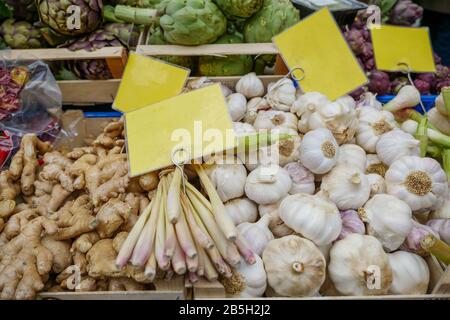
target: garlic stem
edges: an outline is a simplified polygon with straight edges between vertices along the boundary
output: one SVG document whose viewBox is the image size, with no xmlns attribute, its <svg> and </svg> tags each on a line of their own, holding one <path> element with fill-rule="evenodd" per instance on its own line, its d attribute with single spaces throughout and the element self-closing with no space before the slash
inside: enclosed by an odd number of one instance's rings
<svg viewBox="0 0 450 320">
<path fill-rule="evenodd" d="M 442 159 L 444 171 L 446 172 L 448 180 L 450 181 L 450 149 L 445 149 L 447 150 L 443 150 L 442 155 Z"/>
<path fill-rule="evenodd" d="M 450 87 L 446 87 L 441 90 L 444 102 L 445 107 L 447 111 L 447 115 L 450 120 Z"/>
<path fill-rule="evenodd" d="M 171 181 L 168 193 L 167 200 L 167 215 L 170 222 L 174 224 L 178 221 L 180 214 L 181 209 L 180 198 L 180 191 L 182 176 L 180 169 L 176 168 Z"/>
<path fill-rule="evenodd" d="M 278 142 L 289 139 L 295 137 L 289 134 L 283 133 L 277 133 L 275 134 L 268 131 L 264 131 L 259 133 L 250 135 L 243 136 L 236 138 L 238 139 L 237 143 L 238 147 L 235 148 L 235 153 L 246 153 L 258 150 L 258 149 L 269 146 Z"/>
<path fill-rule="evenodd" d="M 426 134 L 429 140 L 433 142 L 433 143 L 443 147 L 450 148 L 450 136 L 448 136 L 442 133 L 438 130 L 432 129 L 433 128 L 429 128 L 426 130 Z M 413 120 L 417 122 L 418 122 L 416 130 L 416 132 L 418 131 L 420 127 L 420 123 L 424 124 L 422 123 L 425 121 L 426 117 L 420 117 L 419 122 L 414 119 Z M 425 130 L 421 131 L 424 133 Z M 428 120 L 427 123 L 429 124 Z M 411 129 L 413 128 L 412 126 Z"/>
<path fill-rule="evenodd" d="M 427 147 L 427 154 L 431 157 L 437 159 L 443 157 L 443 153 L 441 148 L 440 147 L 433 144 L 429 144 Z M 449 179 L 450 181 L 450 178 Z"/>
<path fill-rule="evenodd" d="M 294 272 L 298 273 L 302 273 L 304 270 L 304 268 L 303 263 L 299 262 L 294 262 L 292 265 L 292 270 L 293 268 Z"/>
<path fill-rule="evenodd" d="M 450 246 L 438 239 L 434 236 L 433 235 L 429 235 L 419 241 L 422 247 L 422 248 L 434 256 L 440 261 L 446 265 L 450 265 Z"/>
<path fill-rule="evenodd" d="M 361 178 L 359 173 L 356 173 L 352 175 L 351 180 L 350 178 L 351 183 L 356 184 L 361 184 Z"/>
<path fill-rule="evenodd" d="M 425 157 L 426 155 L 428 143 L 427 127 L 428 121 L 428 117 L 424 116 L 419 123 L 418 127 L 417 128 L 415 136 L 420 142 L 420 155 L 421 157 Z"/>
</svg>

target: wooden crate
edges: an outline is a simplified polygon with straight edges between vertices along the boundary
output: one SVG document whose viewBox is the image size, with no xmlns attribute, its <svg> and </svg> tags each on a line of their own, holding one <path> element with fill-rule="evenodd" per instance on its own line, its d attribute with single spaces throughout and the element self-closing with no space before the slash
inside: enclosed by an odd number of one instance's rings
<svg viewBox="0 0 450 320">
<path fill-rule="evenodd" d="M 51 300 L 187 300 L 187 294 L 184 277 L 177 277 L 169 281 L 167 280 L 159 280 L 154 283 L 155 290 L 141 291 L 131 291 L 109 292 L 111 291 L 103 292 L 99 291 L 95 292 L 43 292 L 38 295 L 38 299 Z"/>
<path fill-rule="evenodd" d="M 381 299 L 390 300 L 421 300 L 425 299 L 428 300 L 443 299 L 450 300 L 450 265 L 445 271 L 440 263 L 433 257 L 428 257 L 426 260 L 430 270 L 430 281 L 427 295 L 396 295 L 374 296 L 330 296 L 318 297 L 296 298 L 291 298 L 297 300 L 377 300 Z M 225 290 L 219 281 L 209 282 L 203 279 L 192 285 L 192 297 L 194 300 L 215 299 L 221 299 L 226 298 Z M 269 299 L 283 299 L 276 297 L 270 297 Z"/>
</svg>

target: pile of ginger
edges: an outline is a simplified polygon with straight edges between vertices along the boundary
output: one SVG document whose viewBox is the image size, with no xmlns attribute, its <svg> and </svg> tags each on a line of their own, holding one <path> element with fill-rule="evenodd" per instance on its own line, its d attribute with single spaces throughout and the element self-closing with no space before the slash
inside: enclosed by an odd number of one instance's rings
<svg viewBox="0 0 450 320">
<path fill-rule="evenodd" d="M 127 157 L 124 151 L 124 125 L 122 120 L 110 122 L 91 145 L 74 149 L 65 154 L 53 150 L 50 144 L 39 140 L 35 135 L 29 134 L 22 138 L 20 149 L 14 156 L 8 169 L 0 172 L 0 299 L 34 299 L 39 291 L 70 291 L 145 290 L 153 280 L 146 277 L 143 269 L 130 266 L 120 269 L 114 264 L 117 253 L 140 214 L 148 205 L 158 184 L 158 173 L 151 173 L 135 178 L 129 178 Z"/>
</svg>

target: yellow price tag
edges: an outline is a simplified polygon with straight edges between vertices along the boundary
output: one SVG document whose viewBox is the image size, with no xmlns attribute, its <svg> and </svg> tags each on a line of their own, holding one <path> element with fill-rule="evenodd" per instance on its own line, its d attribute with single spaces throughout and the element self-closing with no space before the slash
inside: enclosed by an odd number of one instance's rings
<svg viewBox="0 0 450 320">
<path fill-rule="evenodd" d="M 172 165 L 175 151 L 181 149 L 187 152 L 190 160 L 233 149 L 237 146 L 237 140 L 235 136 L 231 119 L 229 115 L 226 103 L 219 84 L 216 84 L 168 99 L 160 102 L 125 114 L 127 145 L 131 176 L 136 176 Z"/>
<path fill-rule="evenodd" d="M 131 53 L 128 60 L 113 106 L 114 109 L 123 112 L 129 112 L 158 102 L 180 94 L 185 84 L 190 73 L 189 69 L 178 67 L 154 58 L 147 57 L 136 53 Z"/>
<path fill-rule="evenodd" d="M 371 31 L 372 40 L 374 49 L 374 53 L 377 69 L 388 71 L 403 71 L 407 70 L 417 72 L 434 72 L 436 71 L 430 37 L 428 28 L 418 28 L 404 27 L 383 25 L 381 26 L 372 26 Z"/>
<path fill-rule="evenodd" d="M 317 91 L 327 95 L 329 99 L 333 100 L 367 83 L 368 79 L 345 40 L 328 8 L 324 8 L 304 19 L 294 26 L 275 37 L 273 41 L 278 48 L 284 60 L 294 76 L 299 80 L 299 84 L 305 92 Z"/>
</svg>

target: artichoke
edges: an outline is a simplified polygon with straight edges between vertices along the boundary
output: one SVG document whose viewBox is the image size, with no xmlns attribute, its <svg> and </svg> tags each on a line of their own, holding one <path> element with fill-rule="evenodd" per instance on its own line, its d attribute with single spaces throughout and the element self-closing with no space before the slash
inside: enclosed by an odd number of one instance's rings
<svg viewBox="0 0 450 320">
<path fill-rule="evenodd" d="M 37 10 L 35 2 L 35 0 L 5 0 L 6 4 L 7 4 L 13 9 L 15 18 L 21 20 L 25 20 L 29 22 L 33 22 L 37 20 L 38 16 L 37 14 Z"/>
<path fill-rule="evenodd" d="M 234 76 L 243 75 L 251 72 L 253 68 L 253 60 L 251 56 L 247 55 L 238 55 L 240 56 L 218 57 L 204 56 L 199 58 L 199 73 L 203 76 Z M 214 43 L 221 44 L 243 43 L 243 35 L 237 32 L 233 34 L 225 34 Z"/>
<path fill-rule="evenodd" d="M 111 23 L 104 25 L 104 30 L 110 32 L 116 36 L 122 43 L 126 44 L 131 47 L 133 47 L 137 46 L 140 34 L 138 29 L 134 28 L 134 25 L 130 24 L 116 23 Z"/>
<path fill-rule="evenodd" d="M 17 22 L 13 19 L 8 19 L 3 22 L 0 27 L 0 33 L 7 45 L 13 49 L 28 49 L 45 47 L 45 42 L 39 30 L 29 23 L 25 21 L 21 21 Z"/>
<path fill-rule="evenodd" d="M 193 57 L 185 56 L 155 56 L 159 59 L 170 63 L 176 65 L 184 67 L 193 70 L 195 66 L 195 60 Z M 161 29 L 158 27 L 153 27 L 150 31 L 147 43 L 151 45 L 163 45 L 167 44 L 162 35 Z"/>
<path fill-rule="evenodd" d="M 396 25 L 408 26 L 412 26 L 416 24 L 416 22 L 422 19 L 423 13 L 423 8 L 420 6 L 414 3 L 410 0 L 399 0 L 390 13 L 389 19 L 389 23 Z"/>
<path fill-rule="evenodd" d="M 262 9 L 251 17 L 244 26 L 244 37 L 246 42 L 253 43 L 265 43 L 270 42 L 274 36 L 297 23 L 300 19 L 299 11 L 294 7 L 290 0 L 264 0 Z"/>
<path fill-rule="evenodd" d="M 107 80 L 112 79 L 112 75 L 107 64 L 105 60 L 95 59 L 97 60 L 84 60 L 72 62 L 68 63 L 68 69 L 80 79 L 93 80 Z"/>
<path fill-rule="evenodd" d="M 119 46 L 123 46 L 123 44 L 117 36 L 113 32 L 102 30 L 101 29 L 94 32 L 87 36 L 74 40 L 72 40 L 60 46 L 61 47 L 67 48 L 72 51 L 83 50 L 90 51 L 94 51 L 101 48 L 106 47 Z"/>
<path fill-rule="evenodd" d="M 73 36 L 83 35 L 94 31 L 102 24 L 102 11 L 103 5 L 102 0 L 36 0 L 39 15 L 42 22 L 56 32 L 62 35 Z M 79 29 L 71 29 L 68 27 L 67 20 L 70 16 L 67 9 L 71 6 L 77 6 L 81 8 L 80 27 Z"/>
<path fill-rule="evenodd" d="M 261 9 L 264 0 L 214 0 L 215 2 L 224 13 L 228 17 L 232 19 L 235 18 L 248 18 Z"/>
<path fill-rule="evenodd" d="M 227 25 L 227 21 L 225 17 L 218 7 L 210 0 L 171 0 L 167 5 L 164 11 L 164 15 L 160 19 L 160 26 L 162 27 L 164 37 L 169 43 L 183 45 L 198 45 L 212 43 L 216 41 L 219 37 L 225 33 Z"/>
<path fill-rule="evenodd" d="M 115 1 L 110 1 L 112 4 L 117 5 L 125 5 L 133 7 L 146 8 L 154 8 L 159 10 L 162 9 L 169 0 L 113 0 Z"/>
</svg>

